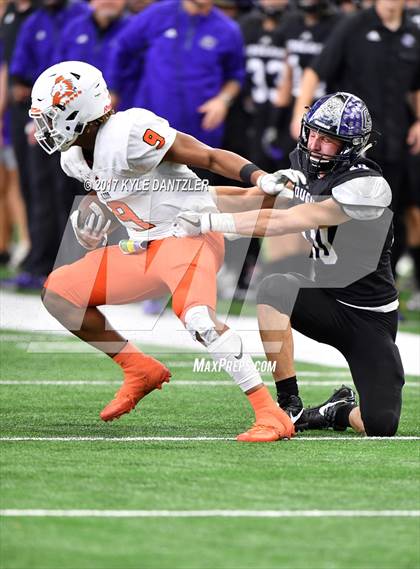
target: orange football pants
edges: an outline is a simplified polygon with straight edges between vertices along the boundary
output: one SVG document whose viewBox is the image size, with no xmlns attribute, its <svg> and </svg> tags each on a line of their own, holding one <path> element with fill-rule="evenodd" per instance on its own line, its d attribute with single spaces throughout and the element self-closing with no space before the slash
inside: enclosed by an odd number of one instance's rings
<svg viewBox="0 0 420 569">
<path fill-rule="evenodd" d="M 130 255 L 123 254 L 118 246 L 105 247 L 90 252 L 82 259 L 54 270 L 48 277 L 45 287 L 80 308 L 91 306 L 123 304 L 158 297 L 171 292 L 173 312 L 182 319 L 187 309 L 200 304 L 216 309 L 217 291 L 216 275 L 223 261 L 224 255 L 224 242 L 221 234 L 209 234 L 198 237 L 178 239 L 171 237 L 151 242 L 146 250 Z"/>
</svg>

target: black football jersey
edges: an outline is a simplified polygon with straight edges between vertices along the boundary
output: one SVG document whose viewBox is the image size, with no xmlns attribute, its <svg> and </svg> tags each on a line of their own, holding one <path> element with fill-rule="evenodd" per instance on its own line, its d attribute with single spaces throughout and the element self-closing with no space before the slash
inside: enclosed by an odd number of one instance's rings
<svg viewBox="0 0 420 569">
<path fill-rule="evenodd" d="M 352 219 L 338 226 L 320 228 L 304 232 L 303 236 L 311 245 L 311 257 L 314 269 L 314 282 L 318 288 L 325 289 L 338 300 L 360 307 L 377 307 L 385 305 L 398 298 L 390 263 L 390 253 L 393 240 L 392 213 L 387 207 L 378 219 L 364 220 Z M 332 189 L 355 178 L 371 176 L 382 176 L 379 166 L 372 161 L 364 159 L 350 167 L 339 167 L 321 178 L 309 177 L 306 186 L 296 186 L 295 191 L 294 205 L 319 201 L 332 197 Z M 298 151 L 294 150 L 290 156 L 292 169 L 300 169 Z"/>
<path fill-rule="evenodd" d="M 288 18 L 281 28 L 279 34 L 283 39 L 287 52 L 287 61 L 293 71 L 293 75 L 292 96 L 297 97 L 300 93 L 300 86 L 303 70 L 309 66 L 314 57 L 320 54 L 327 38 L 338 21 L 343 16 L 337 15 L 332 15 L 324 17 L 317 23 L 312 26 L 306 25 L 302 14 L 295 14 Z M 317 88 L 314 98 L 317 99 L 326 94 L 326 84 L 321 81 Z"/>
<path fill-rule="evenodd" d="M 277 30 L 269 32 L 263 29 L 263 21 L 264 17 L 261 13 L 254 11 L 241 20 L 241 27 L 244 38 L 246 58 L 246 70 L 247 74 L 246 78 L 245 93 L 251 96 L 254 105 L 264 105 L 270 102 L 273 102 L 276 95 L 276 87 L 280 81 L 284 72 L 285 62 L 285 49 L 284 45 L 279 45 L 277 41 Z"/>
</svg>

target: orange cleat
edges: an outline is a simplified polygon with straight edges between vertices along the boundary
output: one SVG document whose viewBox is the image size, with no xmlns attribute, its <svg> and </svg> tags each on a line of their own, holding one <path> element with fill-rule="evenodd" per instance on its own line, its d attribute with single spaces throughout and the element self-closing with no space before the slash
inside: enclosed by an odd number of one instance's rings
<svg viewBox="0 0 420 569">
<path fill-rule="evenodd" d="M 247 395 L 250 402 L 254 409 L 256 420 L 253 426 L 247 431 L 239 435 L 236 440 L 240 442 L 273 442 L 278 440 L 291 438 L 295 433 L 295 429 L 293 423 L 287 413 L 277 406 L 266 387 L 264 386 Z"/>
<path fill-rule="evenodd" d="M 104 408 L 100 414 L 100 418 L 104 421 L 111 421 L 118 418 L 134 409 L 138 402 L 153 390 L 162 388 L 163 383 L 168 383 L 171 376 L 170 371 L 162 363 L 155 359 L 140 352 L 136 347 L 129 343 L 127 343 L 124 349 L 113 358 L 116 363 L 121 366 L 124 372 L 124 381 L 122 386 L 117 392 L 114 399 Z"/>
<path fill-rule="evenodd" d="M 236 440 L 240 442 L 274 442 L 283 439 L 288 438 L 285 434 L 285 429 L 281 427 L 277 427 L 269 425 L 264 425 L 255 423 L 249 430 L 237 436 Z"/>
<path fill-rule="evenodd" d="M 104 421 L 111 421 L 120 417 L 124 414 L 130 413 L 136 406 L 138 402 L 148 394 L 155 389 L 162 389 L 163 383 L 169 383 L 171 375 L 167 370 L 167 374 L 162 377 L 158 378 L 158 381 L 139 379 L 138 385 L 135 393 L 131 392 L 129 387 L 124 384 L 116 394 L 114 399 L 101 411 L 100 418 Z"/>
</svg>

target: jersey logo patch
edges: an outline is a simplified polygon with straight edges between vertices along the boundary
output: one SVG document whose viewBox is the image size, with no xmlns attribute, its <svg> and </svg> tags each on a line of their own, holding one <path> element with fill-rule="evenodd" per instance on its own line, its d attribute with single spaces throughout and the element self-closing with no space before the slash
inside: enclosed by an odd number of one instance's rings
<svg viewBox="0 0 420 569">
<path fill-rule="evenodd" d="M 381 37 L 378 31 L 376 30 L 372 30 L 366 35 L 366 39 L 369 41 L 374 42 L 379 42 L 381 41 Z"/>
</svg>

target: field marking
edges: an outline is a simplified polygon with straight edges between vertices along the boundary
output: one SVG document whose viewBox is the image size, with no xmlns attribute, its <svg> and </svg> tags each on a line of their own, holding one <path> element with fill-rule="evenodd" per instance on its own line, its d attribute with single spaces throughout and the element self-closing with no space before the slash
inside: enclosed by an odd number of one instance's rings
<svg viewBox="0 0 420 569">
<path fill-rule="evenodd" d="M 343 517 L 347 518 L 402 517 L 419 518 L 420 510 L 98 510 L 76 509 L 59 510 L 41 509 L 1 509 L 0 517 L 58 517 L 85 518 L 89 517 L 102 518 L 220 518 L 316 518 Z"/>
<path fill-rule="evenodd" d="M 8 437 L 0 437 L 0 442 L 88 442 L 183 442 L 236 441 L 236 437 L 218 437 L 204 436 L 186 437 L 180 436 L 176 437 L 166 436 L 149 436 L 127 437 L 103 437 L 99 436 L 91 437 L 84 436 L 52 437 L 42 437 L 18 436 Z M 353 436 L 300 436 L 298 435 L 291 440 L 296 441 L 358 441 L 393 441 L 415 441 L 420 440 L 420 436 L 373 437 Z"/>
<path fill-rule="evenodd" d="M 23 380 L 0 380 L 0 385 L 32 385 L 45 386 L 52 385 L 56 386 L 60 385 L 65 386 L 81 386 L 85 385 L 92 386 L 117 386 L 121 385 L 121 381 L 107 380 Z M 237 387 L 233 381 L 225 380 L 177 380 L 175 379 L 170 382 L 170 386 L 204 386 Z M 337 386 L 338 381 L 319 381 L 315 380 L 307 381 L 299 381 L 299 386 L 328 387 Z M 409 381 L 405 383 L 405 387 L 420 387 L 420 382 L 414 381 L 413 383 Z"/>
<path fill-rule="evenodd" d="M 333 377 L 352 377 L 349 371 L 338 370 L 336 371 L 327 370 L 325 371 L 296 371 L 299 376 L 315 377 L 320 376 Z M 168 367 L 184 367 L 193 366 L 194 362 L 194 359 L 190 360 L 174 361 L 166 361 L 165 364 Z M 207 359 L 200 357 L 196 357 L 197 360 L 205 359 L 205 362 L 213 363 L 213 360 Z M 262 362 L 267 361 L 256 358 L 254 358 L 255 361 Z"/>
</svg>

